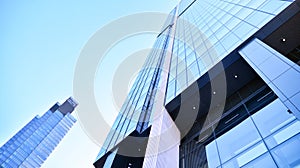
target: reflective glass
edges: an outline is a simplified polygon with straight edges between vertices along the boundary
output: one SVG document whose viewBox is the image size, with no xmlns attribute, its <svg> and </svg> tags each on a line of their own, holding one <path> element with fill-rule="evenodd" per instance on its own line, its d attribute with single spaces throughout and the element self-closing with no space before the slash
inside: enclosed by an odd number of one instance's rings
<svg viewBox="0 0 300 168">
<path fill-rule="evenodd" d="M 284 127 L 280 129 L 276 132 L 270 136 L 266 139 L 266 143 L 270 149 L 284 142 L 293 136 L 294 136 L 300 133 L 300 122 L 298 120 L 294 120 L 293 122 Z M 281 126 L 285 123 L 282 124 L 278 126 Z"/>
<path fill-rule="evenodd" d="M 186 69 L 185 61 L 181 61 L 178 63 L 177 70 L 177 81 L 178 79 L 178 75 L 183 71 Z"/>
<path fill-rule="evenodd" d="M 300 165 L 300 154 L 299 156 L 300 150 L 300 134 L 296 135 L 298 136 L 295 136 L 284 143 L 280 145 L 271 151 L 279 167 L 299 167 Z"/>
<path fill-rule="evenodd" d="M 230 31 L 224 26 L 222 26 L 218 31 L 217 30 L 215 34 L 218 39 L 220 39 L 224 36 L 226 36 L 224 35 Z"/>
<path fill-rule="evenodd" d="M 226 14 L 219 20 L 224 24 L 226 24 L 226 22 L 232 18 L 232 16 L 228 14 Z"/>
<path fill-rule="evenodd" d="M 261 139 L 254 125 L 250 119 L 248 118 L 243 122 L 238 125 L 217 139 L 217 143 L 220 149 L 220 156 L 221 160 L 223 163 L 242 152 L 248 148 L 259 142 Z M 235 140 L 232 139 L 233 136 Z"/>
<path fill-rule="evenodd" d="M 251 0 L 246 6 L 251 8 L 256 9 L 266 1 L 267 0 Z"/>
<path fill-rule="evenodd" d="M 233 16 L 237 14 L 236 13 L 242 9 L 242 7 L 237 5 L 235 5 L 234 8 L 233 8 L 228 12 L 233 15 Z"/>
<path fill-rule="evenodd" d="M 211 142 L 210 144 L 206 145 L 205 149 L 206 151 L 206 155 L 208 163 L 208 167 L 213 168 L 214 168 L 220 165 L 219 155 L 218 152 L 217 148 L 216 143 L 215 141 Z"/>
<path fill-rule="evenodd" d="M 280 11 L 287 7 L 291 2 L 283 1 L 266 1 L 263 5 L 258 8 L 258 10 L 262 10 L 262 11 L 274 14 L 278 14 L 278 11 Z"/>
<path fill-rule="evenodd" d="M 299 82 L 300 84 L 300 79 L 299 72 L 294 69 L 295 68 L 290 68 L 290 69 L 282 74 L 272 82 L 277 86 L 277 87 L 281 89 L 281 90 L 285 95 L 285 96 L 289 98 L 293 96 L 300 91 Z M 293 82 L 289 82 L 287 81 L 291 81 Z M 287 86 L 287 82 L 288 82 L 288 84 Z"/>
<path fill-rule="evenodd" d="M 240 39 L 245 40 L 251 36 L 257 29 L 249 24 L 245 22 L 241 22 L 232 30 Z"/>
<path fill-rule="evenodd" d="M 192 62 L 194 62 L 196 60 L 195 53 L 194 52 L 192 53 L 186 57 L 186 62 L 188 67 Z"/>
<path fill-rule="evenodd" d="M 253 114 L 252 117 L 262 136 L 265 137 L 273 133 L 290 122 L 295 119 L 295 117 L 287 112 L 287 109 L 279 99 L 277 99 L 268 105 L 264 108 L 259 111 L 261 112 Z"/>
<path fill-rule="evenodd" d="M 188 77 L 188 81 L 191 81 L 198 78 L 200 74 L 198 69 L 198 65 L 196 61 L 194 62 L 188 67 L 187 71 Z"/>
<path fill-rule="evenodd" d="M 232 17 L 226 24 L 225 22 L 225 26 L 230 30 L 234 28 L 236 26 L 242 21 L 234 17 Z"/>
<path fill-rule="evenodd" d="M 270 19 L 274 17 L 273 15 L 267 14 L 262 12 L 256 11 L 252 13 L 246 18 L 245 19 L 246 21 L 255 26 L 259 28 L 260 28 L 266 24 Z"/>
<path fill-rule="evenodd" d="M 224 47 L 228 52 L 230 52 L 234 49 L 233 48 L 240 40 L 237 36 L 232 33 L 228 33 L 225 37 L 223 37 L 220 41 Z"/>
</svg>

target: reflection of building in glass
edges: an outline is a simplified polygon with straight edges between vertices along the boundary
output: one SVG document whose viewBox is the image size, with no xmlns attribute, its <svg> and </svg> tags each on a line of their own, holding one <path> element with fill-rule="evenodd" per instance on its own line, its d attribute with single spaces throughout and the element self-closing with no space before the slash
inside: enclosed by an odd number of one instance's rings
<svg viewBox="0 0 300 168">
<path fill-rule="evenodd" d="M 0 167 L 8 168 L 19 167 L 40 167 L 41 165 L 47 158 L 62 139 L 68 131 L 76 121 L 76 120 L 71 114 L 78 103 L 72 98 L 68 98 L 61 106 L 57 103 L 49 109 L 46 113 L 41 116 L 37 116 L 34 118 L 15 135 L 7 142 L 0 148 Z"/>
<path fill-rule="evenodd" d="M 95 162 L 95 167 L 153 167 L 206 167 L 295 167 L 300 166 L 300 86 L 300 21 L 300 1 L 234 0 L 182 0 L 179 4 L 170 14 L 145 63 L 144 68 L 139 74 Z"/>
</svg>

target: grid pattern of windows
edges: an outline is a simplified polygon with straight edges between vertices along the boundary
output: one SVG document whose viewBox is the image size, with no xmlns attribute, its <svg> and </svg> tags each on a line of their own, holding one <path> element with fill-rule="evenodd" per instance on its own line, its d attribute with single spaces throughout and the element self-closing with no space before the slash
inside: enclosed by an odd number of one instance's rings
<svg viewBox="0 0 300 168">
<path fill-rule="evenodd" d="M 299 146 L 300 144 L 300 121 L 298 120 L 292 115 L 288 113 L 286 108 L 279 99 L 278 99 L 273 102 L 248 118 L 232 129 L 207 145 L 205 146 L 208 164 L 209 167 L 277 167 L 296 167 L 300 166 Z"/>
<path fill-rule="evenodd" d="M 49 110 L 41 117 L 37 116 L 34 118 L 14 136 L 6 143 L 0 148 L 0 167 L 8 168 L 19 167 L 40 167 L 42 163 L 43 163 L 58 144 L 72 126 L 76 121 L 74 117 L 68 113 L 64 116 L 58 109 L 54 112 Z"/>
<path fill-rule="evenodd" d="M 209 0 L 182 0 L 176 8 L 172 10 L 155 43 L 153 49 L 148 56 L 143 68 L 140 72 L 119 113 L 96 159 L 98 160 L 107 153 L 112 150 L 133 131 L 143 132 L 151 123 L 152 108 L 154 103 L 155 92 L 160 80 L 161 67 L 165 54 L 166 46 L 172 45 L 172 55 L 170 64 L 165 103 L 169 102 L 221 60 L 261 28 L 285 8 L 293 2 L 276 0 L 272 1 L 264 0 L 217 0 L 213 1 Z M 175 33 L 175 37 L 170 37 L 170 30 Z M 179 16 L 174 16 L 176 12 Z M 168 44 L 171 40 L 172 44 Z"/>
<path fill-rule="evenodd" d="M 187 0 L 183 0 L 179 5 L 179 13 L 181 13 L 177 20 L 176 29 L 176 33 L 174 41 L 172 60 L 170 70 L 170 74 L 166 99 L 166 103 L 170 102 L 173 98 L 179 94 L 192 83 L 196 80 L 227 55 L 261 28 L 279 13 L 292 3 L 292 1 L 284 1 L 276 0 L 272 1 L 266 0 L 216 0 L 212 1 L 208 0 L 195 1 Z"/>
<path fill-rule="evenodd" d="M 111 150 L 117 144 L 127 137 L 131 133 L 135 130 L 142 132 L 150 126 L 151 122 L 152 108 L 154 104 L 154 99 L 158 84 L 160 80 L 161 69 L 164 59 L 165 51 L 169 41 L 169 35 L 170 27 L 168 27 L 163 33 L 159 35 L 142 69 L 139 73 L 119 113 L 99 153 L 96 159 L 97 160 L 103 156 L 106 152 Z M 172 11 L 170 15 L 174 15 Z"/>
</svg>

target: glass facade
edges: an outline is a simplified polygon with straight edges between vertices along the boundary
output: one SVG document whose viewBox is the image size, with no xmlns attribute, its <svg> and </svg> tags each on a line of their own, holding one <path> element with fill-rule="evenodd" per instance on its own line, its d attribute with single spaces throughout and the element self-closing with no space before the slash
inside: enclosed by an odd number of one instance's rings
<svg viewBox="0 0 300 168">
<path fill-rule="evenodd" d="M 47 158 L 62 139 L 68 131 L 77 120 L 69 113 L 71 113 L 70 109 L 76 108 L 77 104 L 71 97 L 60 107 L 57 103 L 49 110 L 41 116 L 36 116 L 14 136 L 0 148 L 0 167 L 6 168 L 25 167 L 23 168 L 34 167 L 40 167 Z M 69 104 L 70 101 L 74 104 Z"/>
<path fill-rule="evenodd" d="M 200 0 L 196 1 L 184 0 L 179 3 L 179 15 L 177 21 L 175 38 L 174 40 L 172 60 L 170 70 L 170 74 L 166 99 L 166 103 L 168 103 L 205 73 L 217 63 L 245 41 L 288 6 L 293 2 L 276 0 L 272 1 L 266 0 L 240 0 L 236 1 L 231 0 L 225 1 L 227 0 Z"/>
<path fill-rule="evenodd" d="M 97 157 L 97 159 L 101 158 L 104 154 L 108 152 L 131 133 L 136 130 L 139 132 L 142 132 L 148 128 L 151 124 L 152 108 L 155 102 L 154 98 L 157 91 L 157 87 L 160 80 L 160 76 L 162 69 L 160 68 L 164 61 L 162 56 L 166 51 L 165 49 L 168 43 L 169 39 L 168 33 L 169 29 L 167 28 L 157 39 L 142 69 L 139 73 L 115 121 Z M 174 18 L 168 18 L 169 22 Z"/>
<path fill-rule="evenodd" d="M 209 167 L 231 167 L 229 168 L 238 167 L 300 167 L 300 161 L 299 148 L 300 142 L 300 121 L 295 118 L 292 114 L 287 113 L 287 109 L 279 99 L 277 99 L 239 124 L 223 135 L 209 143 L 205 148 Z"/>
<path fill-rule="evenodd" d="M 295 87 L 300 77 L 300 72 L 297 57 L 299 43 L 293 41 L 288 44 L 283 44 L 287 40 L 281 37 L 284 33 L 282 25 L 289 26 L 293 24 L 287 24 L 289 19 L 295 19 L 300 10 L 299 1 L 267 0 L 182 0 L 171 12 L 164 25 L 146 61 L 124 103 L 96 159 L 95 167 L 102 167 L 106 165 L 114 165 L 114 159 L 131 160 L 123 166 L 135 167 L 130 156 L 120 157 L 119 152 L 120 146 L 133 132 L 136 137 L 154 135 L 159 139 L 162 128 L 167 126 L 158 122 L 153 122 L 153 113 L 164 108 L 172 120 L 168 125 L 176 124 L 176 129 L 182 131 L 180 145 L 164 152 L 169 154 L 159 158 L 155 153 L 156 160 L 145 155 L 146 167 L 171 165 L 174 160 L 179 161 L 177 167 L 299 167 L 299 153 L 300 123 L 297 114 L 299 110 L 299 87 Z M 222 65 L 226 86 L 221 86 L 218 90 L 226 90 L 225 96 L 221 98 L 216 98 L 220 92 L 214 92 L 212 82 L 222 75 L 217 69 L 220 64 Z M 186 113 L 181 115 L 187 118 L 194 110 L 198 110 L 192 121 L 176 121 L 179 111 Z M 293 45 L 287 53 L 292 54 L 293 62 L 288 61 L 290 56 L 278 53 L 278 49 L 285 50 L 284 46 Z M 147 142 L 146 153 L 154 149 L 149 148 L 160 146 L 159 140 Z M 266 39 L 272 37 L 282 39 L 280 44 L 270 42 L 274 47 L 265 43 Z M 186 133 L 180 127 L 183 122 L 190 122 L 191 128 Z M 161 108 L 154 105 L 162 98 L 164 102 Z M 161 97 L 156 96 L 158 91 L 164 93 Z M 295 81 L 288 86 L 285 81 Z M 144 135 L 145 130 L 150 130 L 149 135 Z M 168 75 L 166 80 L 163 71 L 167 71 Z M 285 76 L 284 80 L 280 80 L 280 76 Z M 212 102 L 213 98 L 220 102 Z M 181 107 L 189 107 L 182 111 Z M 264 60 L 269 66 L 263 65 Z M 211 71 L 215 76 L 209 76 Z M 201 93 L 197 98 L 196 92 Z M 137 162 L 144 162 L 143 158 Z M 169 156 L 175 157 L 172 161 Z M 266 78 L 272 78 L 269 82 Z M 284 64 L 288 65 L 283 68 Z"/>
</svg>

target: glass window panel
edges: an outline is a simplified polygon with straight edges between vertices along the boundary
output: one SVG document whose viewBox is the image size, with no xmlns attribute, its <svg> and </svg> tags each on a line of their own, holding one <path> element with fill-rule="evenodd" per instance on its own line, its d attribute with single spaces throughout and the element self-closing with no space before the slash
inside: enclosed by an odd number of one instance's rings
<svg viewBox="0 0 300 168">
<path fill-rule="evenodd" d="M 170 65 L 170 69 L 174 69 L 172 68 L 176 67 L 177 63 L 177 55 L 173 54 L 172 56 L 172 60 Z"/>
<path fill-rule="evenodd" d="M 253 123 L 250 118 L 249 118 L 244 121 L 217 139 L 218 148 L 223 150 L 218 151 L 220 152 L 220 156 L 222 163 L 226 162 L 227 161 L 233 157 L 239 154 L 252 146 L 260 141 L 261 139 Z"/>
<path fill-rule="evenodd" d="M 298 135 L 288 140 L 288 141 L 277 147 L 271 151 L 279 167 L 299 167 L 300 165 L 300 154 L 299 156 L 300 150 L 300 134 L 298 134 Z"/>
<path fill-rule="evenodd" d="M 237 36 L 231 33 L 228 33 L 225 37 L 220 40 L 220 41 L 224 47 L 228 52 L 231 52 L 232 51 L 234 46 L 240 41 L 238 37 L 237 39 Z"/>
<path fill-rule="evenodd" d="M 206 25 L 202 26 L 204 27 L 202 28 L 201 29 L 202 32 L 206 32 L 209 28 L 205 23 L 202 19 L 201 22 L 201 23 Z"/>
<path fill-rule="evenodd" d="M 208 11 L 207 14 L 206 12 L 207 16 L 203 16 L 204 19 L 207 23 L 207 27 L 208 25 L 211 29 L 211 26 L 216 22 L 216 18 L 215 20 L 211 15 L 209 15 Z"/>
<path fill-rule="evenodd" d="M 202 43 L 203 45 L 203 40 L 201 36 L 200 36 L 196 38 L 195 37 L 193 41 L 194 45 L 195 48 L 199 47 Z"/>
<path fill-rule="evenodd" d="M 256 9 L 267 0 L 251 0 L 246 6 L 250 7 L 251 8 Z"/>
<path fill-rule="evenodd" d="M 270 13 L 276 14 L 280 13 L 278 12 L 280 11 L 287 7 L 291 2 L 283 1 L 266 1 L 262 6 L 257 9 L 260 10 Z"/>
<path fill-rule="evenodd" d="M 277 99 L 262 109 L 258 112 L 252 115 L 252 117 L 259 130 L 263 137 L 265 137 L 273 133 L 290 122 L 295 119 L 295 117 L 287 112 L 287 109 L 283 103 L 278 99 Z"/>
<path fill-rule="evenodd" d="M 247 8 L 242 8 L 236 15 L 236 17 L 241 18 L 239 19 L 243 20 L 255 10 Z"/>
<path fill-rule="evenodd" d="M 288 97 L 292 97 L 296 95 L 294 94 L 300 91 L 299 82 L 300 84 L 299 72 L 293 68 L 290 68 L 290 69 L 282 74 L 277 78 L 275 79 L 273 83 L 279 88 L 280 88 L 283 93 Z M 282 65 L 280 66 L 283 66 L 283 62 Z M 288 82 L 288 86 L 287 83 L 287 81 Z M 299 101 L 300 100 L 296 101 L 299 102 Z M 291 82 L 288 81 L 293 81 Z M 296 96 L 297 98 L 297 95 Z"/>
<path fill-rule="evenodd" d="M 234 17 L 232 17 L 226 24 L 225 22 L 226 27 L 230 30 L 234 28 L 236 26 L 242 21 Z"/>
<path fill-rule="evenodd" d="M 187 47 L 188 49 L 188 45 L 186 44 L 192 44 L 192 39 L 190 35 L 188 34 L 190 33 L 186 33 L 185 36 L 184 41 L 185 39 L 185 51 L 188 52 Z"/>
<path fill-rule="evenodd" d="M 178 65 L 180 61 L 184 60 L 185 56 L 185 51 L 183 51 L 179 53 L 178 56 Z"/>
<path fill-rule="evenodd" d="M 250 2 L 252 0 L 240 0 L 238 4 L 243 5 L 243 6 Z"/>
<path fill-rule="evenodd" d="M 184 87 L 186 84 L 186 74 L 185 69 L 184 71 L 180 73 L 177 77 L 177 85 L 176 86 L 178 91 L 179 86 L 180 87 Z"/>
<path fill-rule="evenodd" d="M 198 68 L 197 62 L 195 61 L 188 67 L 187 71 L 188 77 L 188 81 L 194 81 L 194 79 L 197 79 L 200 75 Z"/>
<path fill-rule="evenodd" d="M 204 35 L 207 37 L 211 36 L 213 33 L 210 28 L 209 30 L 208 28 L 208 30 L 204 32 Z M 204 38 L 204 40 L 205 40 L 205 39 Z"/>
<path fill-rule="evenodd" d="M 255 26 L 259 28 L 260 28 L 265 25 L 268 21 L 272 19 L 274 16 L 264 13 L 257 11 L 254 12 L 248 16 L 245 20 Z"/>
<path fill-rule="evenodd" d="M 250 148 L 246 151 L 230 160 L 223 165 L 222 167 L 225 168 L 230 168 L 237 167 L 235 168 L 242 167 L 246 164 L 254 160 L 261 155 L 267 151 L 265 145 L 261 142 Z M 261 167 L 260 165 L 259 167 Z"/>
<path fill-rule="evenodd" d="M 207 70 L 205 65 L 201 58 L 198 58 L 197 60 L 199 68 L 200 74 L 204 74 Z"/>
<path fill-rule="evenodd" d="M 190 55 L 193 51 L 191 48 L 191 46 L 186 45 L 186 56 Z M 191 44 L 192 44 L 192 42 L 188 43 Z"/>
<path fill-rule="evenodd" d="M 208 52 L 204 53 L 201 57 L 200 56 L 201 62 L 205 67 L 210 67 L 208 66 L 212 65 L 212 61 Z"/>
<path fill-rule="evenodd" d="M 189 54 L 186 58 L 187 66 L 188 66 L 193 62 L 196 60 L 195 53 L 193 52 Z"/>
<path fill-rule="evenodd" d="M 202 55 L 203 55 L 203 54 L 207 49 L 204 43 L 201 44 L 201 45 L 196 48 L 196 52 L 198 57 Z"/>
<path fill-rule="evenodd" d="M 234 16 L 228 15 L 230 14 L 225 14 L 220 20 L 224 25 L 228 20 L 232 18 Z"/>
<path fill-rule="evenodd" d="M 212 47 L 208 50 L 209 52 L 211 60 L 212 58 L 212 63 L 217 63 L 219 61 L 218 54 L 215 48 L 216 47 Z"/>
<path fill-rule="evenodd" d="M 223 7 L 224 11 L 228 11 L 232 9 L 231 8 L 235 7 L 234 6 L 233 4 L 229 3 L 228 4 L 224 9 Z"/>
<path fill-rule="evenodd" d="M 216 22 L 214 25 L 213 24 L 211 28 L 212 32 L 216 32 L 222 25 L 220 22 Z"/>
<path fill-rule="evenodd" d="M 175 92 L 175 80 L 172 80 L 168 85 L 168 91 L 167 92 L 168 96 L 166 97 L 174 96 Z"/>
<path fill-rule="evenodd" d="M 233 8 L 228 12 L 231 13 L 232 15 L 236 15 L 237 12 L 243 8 L 240 6 L 235 5 L 234 8 Z"/>
<path fill-rule="evenodd" d="M 215 44 L 217 41 L 218 43 L 218 40 L 215 36 L 214 34 L 212 35 L 208 38 L 209 39 L 205 41 L 206 47 L 209 48 Z"/>
<path fill-rule="evenodd" d="M 213 168 L 214 168 L 220 165 L 220 162 L 218 153 L 216 143 L 217 142 L 213 141 L 212 142 L 205 146 L 207 160 L 208 162 L 208 167 Z"/>
<path fill-rule="evenodd" d="M 240 37 L 240 39 L 245 40 L 251 36 L 257 29 L 251 25 L 245 22 L 240 22 L 240 24 L 232 30 L 236 35 Z"/>
<path fill-rule="evenodd" d="M 196 29 L 194 32 L 193 31 L 191 35 L 193 38 L 193 42 L 195 43 L 196 40 L 194 39 L 197 39 L 201 37 L 200 31 L 199 33 Z M 199 43 L 199 42 L 198 41 L 198 43 Z M 195 45 L 196 44 L 194 44 L 194 45 Z"/>
<path fill-rule="evenodd" d="M 137 103 L 136 107 L 138 108 L 141 107 L 144 103 L 147 93 L 144 93 L 140 98 Z"/>
<path fill-rule="evenodd" d="M 225 34 L 229 32 L 229 30 L 224 26 L 222 26 L 218 31 L 217 30 L 215 34 L 218 39 L 221 39 Z"/>
<path fill-rule="evenodd" d="M 237 157 L 236 159 L 240 168 L 242 166 L 244 165 L 252 160 L 253 160 L 259 156 L 260 155 L 266 152 L 267 150 L 266 146 L 261 142 L 260 144 L 259 142 L 259 144 L 252 147 L 242 154 Z"/>
<path fill-rule="evenodd" d="M 177 74 L 179 74 L 184 70 L 186 69 L 185 61 L 182 61 L 178 63 L 177 70 Z"/>
<path fill-rule="evenodd" d="M 282 143 L 287 140 L 291 137 L 295 135 L 300 133 L 300 122 L 297 120 L 286 126 L 266 139 L 266 144 L 270 147 L 268 148 L 272 148 Z"/>
<path fill-rule="evenodd" d="M 222 45 L 221 43 L 217 43 L 214 47 L 214 48 L 218 54 L 218 55 L 220 61 L 222 59 L 221 55 L 222 57 L 223 55 L 226 51 Z"/>
<path fill-rule="evenodd" d="M 220 18 L 222 18 L 226 13 L 222 11 L 219 11 L 216 15 L 216 19 L 220 20 Z"/>
</svg>

